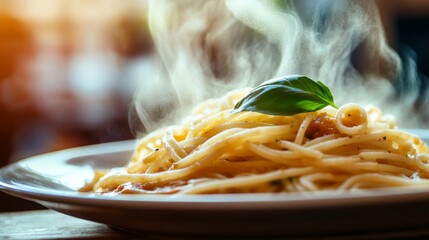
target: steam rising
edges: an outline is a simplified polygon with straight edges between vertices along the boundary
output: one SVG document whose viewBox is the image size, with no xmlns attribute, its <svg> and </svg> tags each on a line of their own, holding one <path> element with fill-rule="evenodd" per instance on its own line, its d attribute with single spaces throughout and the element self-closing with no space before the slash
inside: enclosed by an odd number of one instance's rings
<svg viewBox="0 0 429 240">
<path fill-rule="evenodd" d="M 207 98 L 218 97 L 235 88 L 252 87 L 268 79 L 289 74 L 302 74 L 322 81 L 331 88 L 338 104 L 353 102 L 365 105 L 372 104 L 379 106 L 386 112 L 401 116 L 410 116 L 417 96 L 409 94 L 393 104 L 396 97 L 395 86 L 399 76 L 403 73 L 398 55 L 387 46 L 376 5 L 371 1 L 311 1 L 317 5 L 310 14 L 305 15 L 305 11 L 300 10 L 290 1 L 228 0 L 224 2 L 216 0 L 208 1 L 184 0 L 179 1 L 163 0 L 154 0 L 149 3 L 149 23 L 156 47 L 158 64 L 153 70 L 154 74 L 150 80 L 146 79 L 135 99 L 135 113 L 142 122 L 146 130 L 151 131 L 161 126 L 178 123 L 190 110 L 197 103 Z M 413 126 L 417 122 L 417 118 L 410 122 L 409 117 L 405 125 Z M 398 119 L 401 124 L 405 123 Z"/>
</svg>

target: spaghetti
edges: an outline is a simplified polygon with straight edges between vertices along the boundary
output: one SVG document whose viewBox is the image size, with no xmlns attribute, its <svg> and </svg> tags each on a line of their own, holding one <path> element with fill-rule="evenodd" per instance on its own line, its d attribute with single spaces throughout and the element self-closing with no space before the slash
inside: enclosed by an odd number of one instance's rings
<svg viewBox="0 0 429 240">
<path fill-rule="evenodd" d="M 240 90 L 229 93 L 220 99 L 209 100 L 198 105 L 193 111 L 192 115 L 180 125 L 157 130 L 139 140 L 129 165 L 122 171 L 112 171 L 100 174 L 91 185 L 90 190 L 95 192 L 185 194 L 288 192 L 361 189 L 402 186 L 416 186 L 429 185 L 429 149 L 421 139 L 416 136 L 397 129 L 391 116 L 383 115 L 378 108 L 371 106 L 365 108 L 356 104 L 346 104 L 337 109 L 329 107 L 314 112 L 285 116 L 275 116 L 252 112 L 231 113 L 231 109 L 249 91 Z"/>
</svg>

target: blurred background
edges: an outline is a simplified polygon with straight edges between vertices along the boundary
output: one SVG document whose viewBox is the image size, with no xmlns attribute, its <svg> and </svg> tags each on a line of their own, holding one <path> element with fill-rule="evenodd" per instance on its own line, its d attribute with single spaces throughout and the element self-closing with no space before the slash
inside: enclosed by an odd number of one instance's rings
<svg viewBox="0 0 429 240">
<path fill-rule="evenodd" d="M 120 2 L 111 0 L 40 0 L 36 1 L 22 0 L 0 0 L 0 167 L 30 156 L 52 151 L 86 145 L 131 139 L 134 137 L 129 125 L 128 116 L 134 92 L 145 78 L 150 80 L 153 46 L 147 23 L 147 0 L 125 0 Z M 383 25 L 390 45 L 402 56 L 411 55 L 415 61 L 421 84 L 421 96 L 425 95 L 428 88 L 429 64 L 429 0 L 378 0 L 378 4 Z M 14 198 L 0 192 L 0 211 L 12 211 L 42 208 L 36 204 Z M 299 9 L 311 8 L 312 1 L 299 1 Z M 406 94 L 406 81 L 398 90 L 398 94 Z"/>
<path fill-rule="evenodd" d="M 46 0 L 34 1 L 20 0 L 14 1 L 0 0 L 0 167 L 30 156 L 57 150 L 98 143 L 124 140 L 133 138 L 128 122 L 128 113 L 134 91 L 140 81 L 144 81 L 150 66 L 152 46 L 147 26 L 147 1 L 127 0 L 119 4 L 115 1 L 83 0 Z M 0 192 L 0 211 L 26 209 L 36 207 L 19 200 L 11 202 L 11 198 Z"/>
</svg>

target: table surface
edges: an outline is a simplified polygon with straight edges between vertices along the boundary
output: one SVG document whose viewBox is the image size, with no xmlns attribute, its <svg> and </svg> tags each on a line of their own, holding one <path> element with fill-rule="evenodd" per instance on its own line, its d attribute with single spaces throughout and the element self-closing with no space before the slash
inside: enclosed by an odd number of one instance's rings
<svg viewBox="0 0 429 240">
<path fill-rule="evenodd" d="M 106 225 L 93 222 L 73 217 L 51 210 L 36 210 L 32 211 L 12 212 L 0 213 L 0 239 L 147 239 L 145 240 L 154 239 L 162 240 L 173 239 L 185 239 L 170 237 L 150 236 L 139 234 L 139 235 L 111 228 Z M 382 235 L 378 236 L 372 236 L 368 239 L 394 239 L 398 240 L 403 239 L 429 239 L 426 231 L 424 234 L 412 237 L 402 235 L 388 235 L 388 237 Z M 330 239 L 336 240 L 344 238 L 321 238 L 325 240 Z M 355 238 L 346 238 L 349 239 L 357 239 Z M 191 238 L 194 240 L 199 238 Z M 309 240 L 307 237 L 303 239 Z"/>
<path fill-rule="evenodd" d="M 137 236 L 130 233 L 115 230 L 105 225 L 85 220 L 80 219 L 59 213 L 52 210 L 39 210 L 35 211 L 14 212 L 6 213 L 0 213 L 0 239 L 83 239 L 81 238 L 89 239 L 141 239 L 145 236 Z"/>
</svg>

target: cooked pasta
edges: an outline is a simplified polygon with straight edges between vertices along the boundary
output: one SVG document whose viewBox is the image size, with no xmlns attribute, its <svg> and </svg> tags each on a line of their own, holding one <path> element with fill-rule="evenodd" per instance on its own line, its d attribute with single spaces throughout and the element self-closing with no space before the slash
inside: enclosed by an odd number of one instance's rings
<svg viewBox="0 0 429 240">
<path fill-rule="evenodd" d="M 363 107 L 356 104 L 346 104 L 337 109 L 329 107 L 314 112 L 298 114 L 291 116 L 275 116 L 252 112 L 231 113 L 232 108 L 249 90 L 232 91 L 220 99 L 209 100 L 198 105 L 193 111 L 190 117 L 180 125 L 157 130 L 138 140 L 132 159 L 122 171 L 112 171 L 101 174 L 91 185 L 90 190 L 100 193 L 112 192 L 121 193 L 196 194 L 231 193 L 296 192 L 361 189 L 403 186 L 418 186 L 429 185 L 429 149 L 419 137 L 397 129 L 392 116 L 382 114 L 380 110 L 373 106 Z"/>
</svg>

